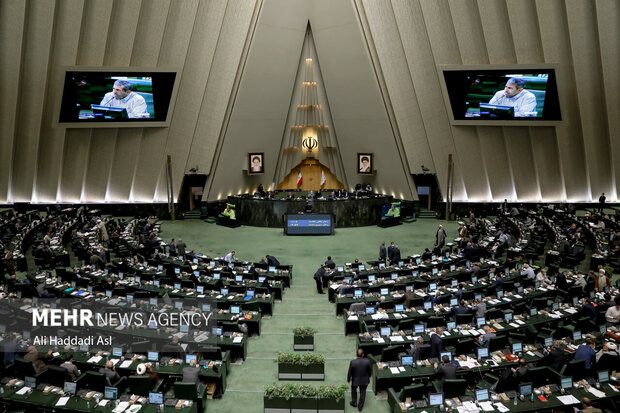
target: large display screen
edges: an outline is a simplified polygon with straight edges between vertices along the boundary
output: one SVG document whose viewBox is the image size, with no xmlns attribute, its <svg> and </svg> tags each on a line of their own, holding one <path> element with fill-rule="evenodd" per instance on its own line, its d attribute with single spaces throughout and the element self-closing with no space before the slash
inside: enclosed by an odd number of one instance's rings
<svg viewBox="0 0 620 413">
<path fill-rule="evenodd" d="M 85 126 L 92 127 L 113 123 L 117 126 L 161 126 L 168 118 L 177 72 L 110 70 L 103 71 L 67 70 L 65 74 L 62 100 L 60 106 L 59 123 L 66 127 Z"/>
<path fill-rule="evenodd" d="M 487 121 L 491 123 L 495 121 L 510 121 L 516 124 L 526 121 L 560 121 L 561 117 L 556 78 L 554 69 L 548 68 L 543 69 L 518 67 L 510 69 L 476 70 L 443 70 L 445 86 L 454 120 L 464 124 L 468 121 L 474 123 L 478 121 Z"/>
<path fill-rule="evenodd" d="M 332 215 L 328 214 L 287 214 L 285 217 L 285 223 L 284 232 L 288 235 L 333 235 L 333 222 Z"/>
<path fill-rule="evenodd" d="M 400 202 L 392 202 L 394 203 L 386 204 L 382 205 L 381 219 L 383 220 L 388 219 L 393 219 L 400 218 L 400 214 L 401 204 Z"/>
</svg>

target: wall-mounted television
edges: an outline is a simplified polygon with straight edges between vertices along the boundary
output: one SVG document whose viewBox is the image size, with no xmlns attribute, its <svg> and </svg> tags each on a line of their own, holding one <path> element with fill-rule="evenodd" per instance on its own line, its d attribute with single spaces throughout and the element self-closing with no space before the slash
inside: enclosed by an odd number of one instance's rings
<svg viewBox="0 0 620 413">
<path fill-rule="evenodd" d="M 64 71 L 62 96 L 58 112 L 58 126 L 74 128 L 79 127 L 169 127 L 178 80 L 177 70 L 149 68 L 144 69 L 126 68 L 96 68 L 72 67 Z"/>
<path fill-rule="evenodd" d="M 528 126 L 536 125 L 547 126 L 562 122 L 559 100 L 555 68 L 548 65 L 516 65 L 508 66 L 487 65 L 483 66 L 440 66 L 441 73 L 440 78 L 452 125 L 486 125 L 507 126 L 511 125 Z"/>
</svg>

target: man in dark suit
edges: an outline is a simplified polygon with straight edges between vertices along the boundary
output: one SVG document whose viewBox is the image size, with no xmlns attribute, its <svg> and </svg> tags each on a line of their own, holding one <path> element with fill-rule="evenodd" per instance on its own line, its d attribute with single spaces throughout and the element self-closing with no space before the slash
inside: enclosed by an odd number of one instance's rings
<svg viewBox="0 0 620 413">
<path fill-rule="evenodd" d="M 385 244 L 385 242 L 382 242 L 380 246 L 379 253 L 379 260 L 381 261 L 385 261 L 387 256 L 387 252 Z"/>
<path fill-rule="evenodd" d="M 275 257 L 270 255 L 266 255 L 267 264 L 270 266 L 275 266 L 273 267 L 280 265 L 280 263 Z"/>
<path fill-rule="evenodd" d="M 565 353 L 559 346 L 558 342 L 554 341 L 552 344 L 551 349 L 542 362 L 543 365 L 547 365 L 556 370 L 560 372 L 566 361 Z"/>
<path fill-rule="evenodd" d="M 430 338 L 431 349 L 430 358 L 438 358 L 441 353 L 445 351 L 443 343 L 443 339 L 441 337 L 442 332 L 444 328 L 438 327 L 436 331 L 431 333 Z"/>
<path fill-rule="evenodd" d="M 347 383 L 351 385 L 351 392 L 352 400 L 349 404 L 354 407 L 358 406 L 358 411 L 362 411 L 365 400 L 366 390 L 369 383 L 372 371 L 370 361 L 364 357 L 364 353 L 362 349 L 357 349 L 357 358 L 351 361 L 349 367 L 347 377 Z M 357 388 L 359 387 L 360 395 L 359 402 L 357 396 Z"/>
<path fill-rule="evenodd" d="M 395 245 L 392 251 L 392 257 L 390 261 L 390 264 L 396 263 L 397 265 L 401 258 L 401 253 L 399 247 L 396 245 Z"/>
<path fill-rule="evenodd" d="M 331 256 L 328 256 L 327 259 L 324 264 L 327 268 L 334 269 L 336 266 L 335 262 L 333 261 Z"/>
<path fill-rule="evenodd" d="M 324 294 L 322 287 L 323 279 L 325 275 L 325 270 L 324 266 L 320 266 L 314 275 L 314 277 L 316 284 L 317 288 L 317 292 L 320 294 Z"/>
<path fill-rule="evenodd" d="M 393 253 L 395 246 L 394 242 L 391 242 L 389 247 L 387 249 L 387 255 L 390 261 L 392 261 L 393 257 Z"/>
<path fill-rule="evenodd" d="M 442 358 L 442 365 L 439 369 L 437 363 L 434 363 L 435 372 L 437 380 L 440 389 L 443 390 L 443 386 L 446 379 L 456 379 L 456 370 L 457 368 L 455 364 L 450 363 L 450 360 L 448 356 L 444 355 Z"/>
<path fill-rule="evenodd" d="M 199 378 L 200 369 L 198 368 L 196 360 L 192 359 L 189 366 L 183 368 L 183 375 L 182 382 L 187 382 L 196 383 L 197 389 L 200 383 Z"/>
</svg>

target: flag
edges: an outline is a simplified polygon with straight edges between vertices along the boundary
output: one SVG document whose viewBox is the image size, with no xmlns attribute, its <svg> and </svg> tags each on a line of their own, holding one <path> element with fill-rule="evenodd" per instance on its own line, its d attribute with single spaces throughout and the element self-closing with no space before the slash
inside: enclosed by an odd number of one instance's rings
<svg viewBox="0 0 620 413">
<path fill-rule="evenodd" d="M 297 186 L 300 186 L 302 183 L 303 179 L 302 174 L 300 169 L 297 177 Z"/>
<path fill-rule="evenodd" d="M 322 172 L 321 179 L 321 185 L 320 183 L 321 187 L 326 181 L 326 177 L 324 172 L 322 169 L 321 174 Z"/>
</svg>

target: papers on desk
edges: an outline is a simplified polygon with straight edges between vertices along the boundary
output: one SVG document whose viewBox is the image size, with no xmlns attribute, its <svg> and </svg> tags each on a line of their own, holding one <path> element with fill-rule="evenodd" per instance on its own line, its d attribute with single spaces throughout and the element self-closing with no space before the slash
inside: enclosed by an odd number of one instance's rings
<svg viewBox="0 0 620 413">
<path fill-rule="evenodd" d="M 55 357 L 61 356 L 60 355 L 60 353 L 59 352 L 55 352 L 51 354 Z"/>
<path fill-rule="evenodd" d="M 509 325 L 515 328 L 517 328 L 520 326 L 516 323 L 512 322 L 510 323 L 509 324 Z"/>
<path fill-rule="evenodd" d="M 391 373 L 394 374 L 399 374 L 400 372 L 398 367 L 391 367 L 389 368 Z"/>
<path fill-rule="evenodd" d="M 241 343 L 243 339 L 243 337 L 234 337 L 233 339 L 233 343 Z"/>
<path fill-rule="evenodd" d="M 65 406 L 69 400 L 71 398 L 69 397 L 60 397 L 56 404 L 56 406 Z"/>
<path fill-rule="evenodd" d="M 464 402 L 463 401 L 462 406 L 458 406 L 457 409 L 460 412 L 478 412 L 480 411 L 478 407 L 476 406 L 474 402 L 468 401 L 469 402 Z"/>
<path fill-rule="evenodd" d="M 385 340 L 381 337 L 373 337 L 373 341 L 377 341 L 376 342 L 381 344 L 385 343 Z"/>
<path fill-rule="evenodd" d="M 129 402 L 123 401 L 125 402 L 120 402 L 116 408 L 112 410 L 115 413 L 120 413 L 124 411 L 129 406 Z"/>
<path fill-rule="evenodd" d="M 469 333 L 475 337 L 476 337 L 481 334 L 476 330 L 474 329 L 470 330 L 469 329 Z"/>
<path fill-rule="evenodd" d="M 506 407 L 506 406 L 499 402 L 495 403 L 494 402 L 494 406 L 499 410 L 499 412 L 503 413 L 509 411 L 510 409 Z"/>
<path fill-rule="evenodd" d="M 520 320 L 515 320 L 516 323 L 520 325 L 524 325 L 525 323 L 524 321 Z"/>
<path fill-rule="evenodd" d="M 134 362 L 131 360 L 127 360 L 123 361 L 123 363 L 121 363 L 120 368 L 127 368 Z"/>
<path fill-rule="evenodd" d="M 524 298 L 522 296 L 518 294 L 514 294 L 514 297 L 520 299 Z"/>
<path fill-rule="evenodd" d="M 358 316 L 357 315 L 354 315 L 350 316 L 346 319 L 349 321 L 356 321 L 358 320 Z"/>
<path fill-rule="evenodd" d="M 395 336 L 390 336 L 390 341 L 393 342 L 404 342 L 404 340 L 402 336 L 398 335 L 393 335 Z"/>
<path fill-rule="evenodd" d="M 329 287 L 333 290 L 337 290 L 340 286 L 340 284 L 333 284 Z"/>
<path fill-rule="evenodd" d="M 503 297 L 502 300 L 507 302 L 511 302 L 512 301 L 511 299 L 507 297 Z"/>
<path fill-rule="evenodd" d="M 486 401 L 488 402 L 480 402 L 479 404 L 483 411 L 493 411 L 495 410 L 492 404 L 493 403 Z"/>
<path fill-rule="evenodd" d="M 102 360 L 103 357 L 101 356 L 94 356 L 87 360 L 87 363 L 97 363 Z"/>
<path fill-rule="evenodd" d="M 423 310 L 421 309 L 417 311 L 419 312 L 417 313 L 421 314 L 425 314 L 427 313 Z"/>
<path fill-rule="evenodd" d="M 615 392 L 619 392 L 619 390 L 612 384 L 610 383 L 608 384 L 611 389 Z"/>
<path fill-rule="evenodd" d="M 31 388 L 26 386 L 25 386 L 20 389 L 20 390 L 15 393 L 18 395 L 23 395 L 27 393 L 27 392 L 31 390 Z"/>
<path fill-rule="evenodd" d="M 559 400 L 565 405 L 579 404 L 581 402 L 572 395 L 565 395 L 563 396 L 557 396 L 558 400 Z"/>
<path fill-rule="evenodd" d="M 601 398 L 606 396 L 605 393 L 599 390 L 594 387 L 590 386 L 588 390 L 591 393 L 598 398 Z"/>
<path fill-rule="evenodd" d="M 577 313 L 577 310 L 573 308 L 567 308 L 569 309 L 565 309 L 563 310 L 569 313 L 569 314 L 573 314 Z"/>
</svg>

